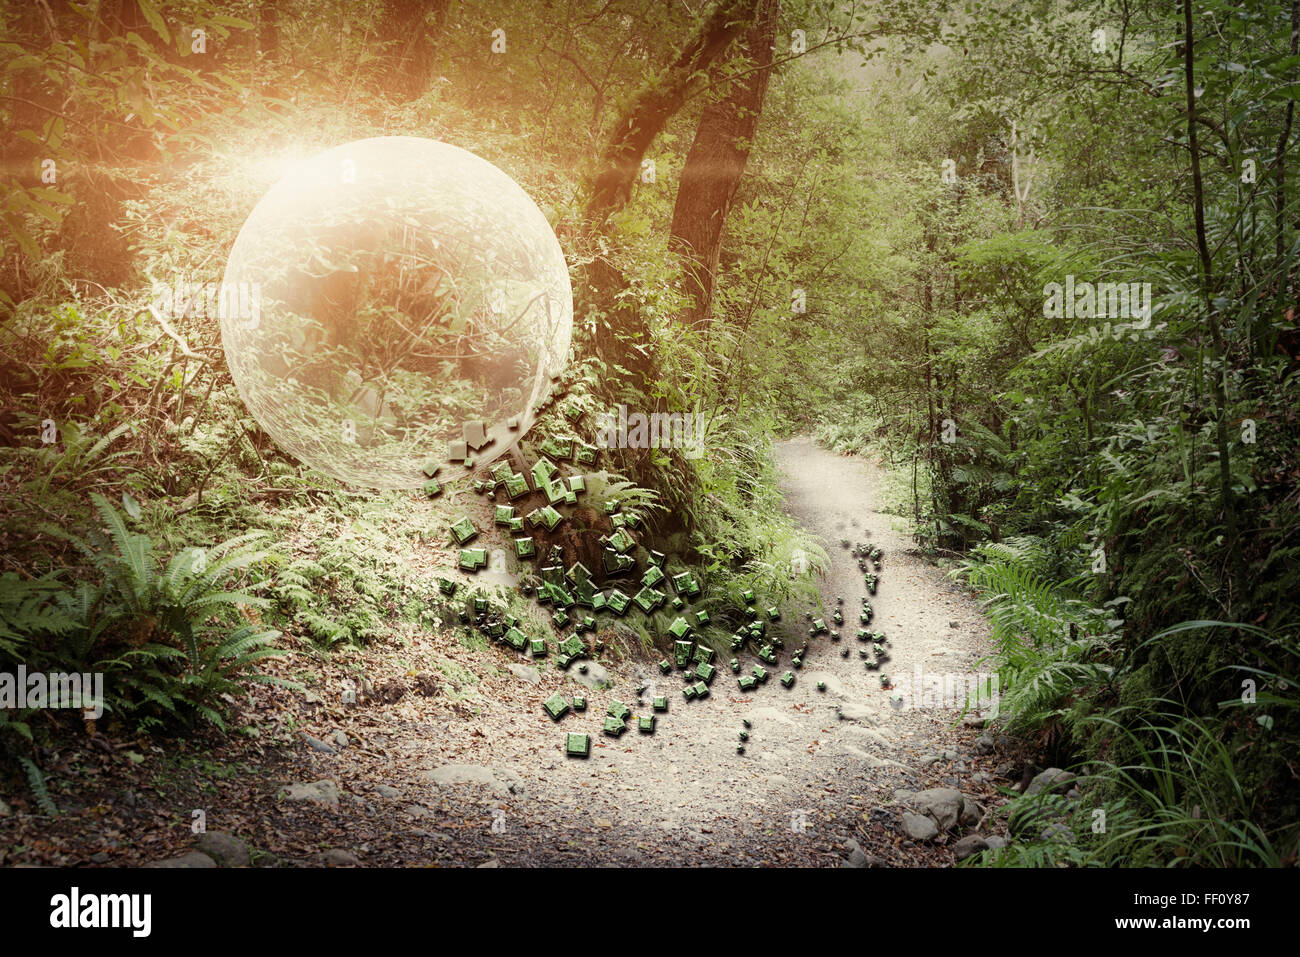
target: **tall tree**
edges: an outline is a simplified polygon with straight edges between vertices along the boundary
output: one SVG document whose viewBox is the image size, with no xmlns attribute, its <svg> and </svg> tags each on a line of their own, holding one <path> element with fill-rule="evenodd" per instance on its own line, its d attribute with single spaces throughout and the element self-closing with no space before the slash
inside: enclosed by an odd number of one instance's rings
<svg viewBox="0 0 1300 957">
<path fill-rule="evenodd" d="M 394 56 L 386 64 L 387 84 L 393 91 L 408 99 L 415 99 L 427 90 L 433 67 L 433 44 L 442 33 L 450 0 L 388 0 L 379 30 L 381 36 L 390 46 Z"/>
<path fill-rule="evenodd" d="M 723 95 L 705 106 L 680 179 L 672 220 L 670 244 L 683 260 L 686 287 L 694 303 L 681 317 L 687 324 L 706 320 L 710 314 L 725 224 L 748 159 L 765 100 L 771 74 L 781 0 L 758 0 L 754 21 L 726 60 L 715 69 L 715 79 L 723 86 Z"/>
</svg>

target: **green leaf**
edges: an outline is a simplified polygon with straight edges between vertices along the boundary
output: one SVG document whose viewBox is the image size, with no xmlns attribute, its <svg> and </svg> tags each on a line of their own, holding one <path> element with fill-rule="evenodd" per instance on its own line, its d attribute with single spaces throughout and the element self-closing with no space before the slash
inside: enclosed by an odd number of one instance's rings
<svg viewBox="0 0 1300 957">
<path fill-rule="evenodd" d="M 149 0 L 137 0 L 142 13 L 152 28 L 166 44 L 171 44 L 172 38 L 164 19 L 159 12 Z"/>
</svg>

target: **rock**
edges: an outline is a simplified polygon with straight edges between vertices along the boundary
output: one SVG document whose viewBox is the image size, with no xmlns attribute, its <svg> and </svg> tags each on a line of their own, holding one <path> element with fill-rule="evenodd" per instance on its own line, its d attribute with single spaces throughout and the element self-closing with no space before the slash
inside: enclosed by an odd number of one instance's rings
<svg viewBox="0 0 1300 957">
<path fill-rule="evenodd" d="M 339 805 L 339 792 L 335 781 L 325 779 L 316 782 L 293 784 L 289 785 L 282 789 L 279 796 L 282 800 L 293 801 L 313 801 L 329 805 Z"/>
<path fill-rule="evenodd" d="M 841 863 L 841 867 L 858 868 L 863 868 L 870 867 L 872 859 L 859 848 L 855 847 L 851 852 L 849 857 Z"/>
<path fill-rule="evenodd" d="M 993 835 L 985 838 L 985 842 L 988 849 L 995 850 L 999 850 L 1008 846 L 1008 842 L 1004 837 Z"/>
<path fill-rule="evenodd" d="M 968 727 L 975 728 L 983 728 L 987 722 L 987 717 L 974 713 L 968 713 L 962 717 L 962 724 Z"/>
<path fill-rule="evenodd" d="M 273 853 L 257 851 L 254 855 L 254 866 L 260 868 L 281 868 L 286 866 L 286 862 Z"/>
<path fill-rule="evenodd" d="M 337 754 L 336 749 L 326 742 L 312 736 L 302 731 L 302 736 L 308 745 L 313 749 L 322 753 L 332 755 Z"/>
<path fill-rule="evenodd" d="M 928 789 L 915 794 L 910 802 L 914 809 L 927 816 L 942 830 L 946 831 L 956 826 L 962 812 L 963 798 L 960 792 L 952 788 L 945 787 Z"/>
<path fill-rule="evenodd" d="M 902 818 L 902 826 L 905 833 L 910 839 L 917 841 L 929 841 L 937 837 L 939 832 L 933 821 L 928 817 L 903 811 Z"/>
<path fill-rule="evenodd" d="M 1059 768 L 1048 768 L 1033 778 L 1024 792 L 1025 796 L 1033 796 L 1046 790 L 1050 791 L 1063 790 L 1076 780 L 1076 776 Z"/>
<path fill-rule="evenodd" d="M 180 856 L 165 860 L 147 863 L 145 868 L 213 869 L 217 867 L 216 863 L 207 855 L 197 851 L 192 851 Z"/>
<path fill-rule="evenodd" d="M 360 860 L 352 853 L 343 849 L 329 849 L 319 854 L 319 859 L 322 865 L 328 867 L 352 867 L 361 866 Z"/>
<path fill-rule="evenodd" d="M 962 795 L 962 807 L 959 820 L 962 825 L 968 827 L 972 827 L 979 823 L 983 813 L 983 808 L 971 797 L 967 795 Z"/>
<path fill-rule="evenodd" d="M 917 762 L 919 766 L 929 766 L 939 762 L 941 760 L 941 756 L 936 753 L 929 753 L 931 754 L 922 755 Z"/>
<path fill-rule="evenodd" d="M 1015 776 L 1015 765 L 1011 762 L 1003 762 L 996 766 L 994 770 L 995 776 L 1000 778 L 1007 779 Z"/>
<path fill-rule="evenodd" d="M 6 817 L 11 815 L 12 811 L 8 804 L 2 799 L 0 799 L 0 817 Z"/>
<path fill-rule="evenodd" d="M 990 732 L 986 731 L 975 741 L 975 749 L 977 754 L 984 755 L 992 754 L 995 749 L 995 738 Z"/>
<path fill-rule="evenodd" d="M 477 866 L 477 868 L 499 868 L 500 864 L 499 859 L 493 858 Z"/>
<path fill-rule="evenodd" d="M 516 663 L 511 663 L 505 667 L 520 680 L 528 684 L 535 685 L 539 684 L 540 680 L 540 673 L 538 669 L 534 667 Z"/>
<path fill-rule="evenodd" d="M 988 844 L 982 835 L 976 834 L 970 834 L 954 843 L 953 850 L 957 861 L 961 861 L 988 848 Z"/>
<path fill-rule="evenodd" d="M 90 859 L 93 863 L 100 864 L 106 864 L 110 860 L 108 853 L 103 851 L 101 851 L 91 855 Z"/>
<path fill-rule="evenodd" d="M 960 627 L 960 622 L 956 620 L 951 620 L 949 623 L 949 627 L 955 629 Z"/>
<path fill-rule="evenodd" d="M 382 797 L 393 799 L 400 797 L 400 792 L 398 789 L 388 785 L 381 784 L 375 786 L 374 791 Z"/>
<path fill-rule="evenodd" d="M 209 831 L 200 835 L 195 843 L 196 849 L 211 858 L 219 867 L 248 867 L 251 863 L 251 852 L 244 842 L 230 834 L 217 831 Z"/>
<path fill-rule="evenodd" d="M 950 761 L 958 760 L 960 756 L 959 752 L 950 749 L 946 749 L 940 753 L 943 760 Z"/>
<path fill-rule="evenodd" d="M 510 795 L 523 796 L 527 793 L 522 780 L 516 772 L 508 769 L 471 765 L 450 764 L 423 773 L 422 778 L 439 786 L 468 785 L 486 787 L 495 795 L 502 797 Z"/>
<path fill-rule="evenodd" d="M 612 681 L 607 670 L 600 663 L 593 661 L 587 661 L 587 671 L 571 675 L 577 682 L 592 690 L 600 690 L 607 687 L 612 687 Z"/>
<path fill-rule="evenodd" d="M 347 735 L 341 730 L 335 732 L 333 739 L 335 746 L 341 749 L 347 747 L 350 743 Z"/>
<path fill-rule="evenodd" d="M 1073 801 L 1078 801 L 1081 797 L 1081 793 L 1077 787 L 1071 787 L 1066 793 L 1066 797 Z"/>
<path fill-rule="evenodd" d="M 1049 825 L 1042 830 L 1040 836 L 1042 840 L 1050 842 L 1074 843 L 1075 837 L 1073 830 L 1067 825 L 1058 822 Z"/>
</svg>

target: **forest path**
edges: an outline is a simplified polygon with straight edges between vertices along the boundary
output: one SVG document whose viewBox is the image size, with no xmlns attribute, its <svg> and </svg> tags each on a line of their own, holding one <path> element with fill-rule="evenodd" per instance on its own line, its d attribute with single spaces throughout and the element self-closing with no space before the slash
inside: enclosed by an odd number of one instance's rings
<svg viewBox="0 0 1300 957">
<path fill-rule="evenodd" d="M 953 786 L 988 808 L 993 802 L 992 756 L 955 709 L 895 710 L 878 676 L 910 677 L 916 664 L 929 673 L 968 673 L 987 649 L 986 625 L 977 603 L 911 549 L 911 542 L 879 508 L 884 471 L 867 460 L 836 455 L 803 438 L 776 445 L 780 484 L 790 515 L 822 540 L 832 561 L 820 589 L 823 610 L 791 601 L 769 630 L 784 635 L 785 647 L 768 683 L 742 694 L 723 654 L 707 698 L 687 702 L 680 671 L 663 677 L 650 660 L 608 649 L 585 672 L 507 653 L 503 645 L 468 641 L 464 627 L 417 632 L 404 641 L 295 656 L 292 674 L 313 679 L 305 692 L 259 686 L 238 720 L 261 730 L 161 752 L 125 778 L 109 774 L 78 785 L 79 810 L 38 826 L 48 849 L 25 859 L 88 864 L 145 863 L 192 847 L 191 808 L 205 809 L 209 831 L 233 833 L 275 863 L 388 865 L 837 866 L 852 853 L 858 864 L 945 866 L 955 859 L 943 836 L 931 844 L 905 838 L 897 791 Z M 872 629 L 886 633 L 890 658 L 880 671 L 866 670 L 855 635 L 865 584 L 845 540 L 874 543 L 884 550 Z M 633 721 L 619 739 L 600 733 L 608 703 L 619 700 L 644 715 L 655 692 L 669 697 L 653 734 L 641 734 Z M 844 600 L 840 642 L 817 636 L 789 690 L 777 680 L 808 635 L 807 611 L 830 621 L 839 596 Z M 367 674 L 376 686 L 405 684 L 396 699 L 367 698 L 354 708 L 341 703 L 344 679 Z M 541 703 L 555 694 L 586 694 L 588 709 L 551 721 Z M 591 734 L 591 757 L 577 760 L 563 754 L 566 731 Z M 580 684 L 607 672 L 611 687 L 591 691 Z M 744 754 L 736 752 L 744 719 L 751 722 Z M 746 672 L 759 662 L 748 648 L 739 657 Z M 97 815 L 113 807 L 112 827 Z"/>
<path fill-rule="evenodd" d="M 832 562 L 820 589 L 828 623 L 840 596 L 846 620 L 838 644 L 818 636 L 790 690 L 776 680 L 789 666 L 789 655 L 806 637 L 808 623 L 800 608 L 787 608 L 778 628 L 786 637 L 785 651 L 770 680 L 748 696 L 740 692 L 723 656 L 707 699 L 686 702 L 679 671 L 663 677 L 649 664 L 610 665 L 611 689 L 587 692 L 589 710 L 552 723 L 539 706 L 551 693 L 575 694 L 576 665 L 567 673 L 544 668 L 536 685 L 512 674 L 485 683 L 475 721 L 391 729 L 383 743 L 388 762 L 384 784 L 401 793 L 397 801 L 366 797 L 367 814 L 390 819 L 366 841 L 364 850 L 388 863 L 679 865 L 839 865 L 850 838 L 881 863 L 944 865 L 953 857 L 943 846 L 914 844 L 902 838 L 894 790 L 949 786 L 985 795 L 987 789 L 964 780 L 974 769 L 974 728 L 962 725 L 955 710 L 894 710 L 880 674 L 970 671 L 986 647 L 984 621 L 977 604 L 911 549 L 891 517 L 877 510 L 883 471 L 866 460 L 835 455 L 802 438 L 776 446 L 782 487 L 791 516 L 823 540 Z M 891 658 L 880 671 L 868 671 L 858 653 L 857 613 L 866 590 L 857 563 L 840 539 L 874 542 L 884 553 L 872 628 L 887 634 Z M 599 733 L 606 706 L 615 699 L 644 714 L 654 693 L 667 694 L 670 704 L 652 735 L 639 734 L 630 718 L 628 732 L 614 740 Z M 588 731 L 593 743 L 590 759 L 574 760 L 561 753 L 565 731 Z M 736 749 L 744 718 L 752 722 L 744 755 Z M 740 656 L 746 672 L 758 662 L 748 650 Z M 639 704 L 636 688 L 649 685 Z"/>
</svg>

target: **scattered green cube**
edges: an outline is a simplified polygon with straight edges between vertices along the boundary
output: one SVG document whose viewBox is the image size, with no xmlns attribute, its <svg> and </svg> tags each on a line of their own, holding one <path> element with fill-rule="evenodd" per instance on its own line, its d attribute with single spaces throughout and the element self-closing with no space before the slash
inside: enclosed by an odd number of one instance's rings
<svg viewBox="0 0 1300 957">
<path fill-rule="evenodd" d="M 530 654 L 534 657 L 538 657 L 545 656 L 547 649 L 547 644 L 544 638 L 532 638 L 529 642 L 529 648 Z"/>
<path fill-rule="evenodd" d="M 460 550 L 458 563 L 459 567 L 467 571 L 473 572 L 488 565 L 488 559 L 486 549 L 482 548 L 469 548 Z"/>
<path fill-rule="evenodd" d="M 622 719 L 610 716 L 605 718 L 602 731 L 607 735 L 613 737 L 617 737 L 623 733 L 626 729 L 626 725 Z"/>
<path fill-rule="evenodd" d="M 692 648 L 691 641 L 679 640 L 674 642 L 674 654 L 677 667 L 682 668 L 686 667 L 689 662 Z"/>
<path fill-rule="evenodd" d="M 664 712 L 668 710 L 668 700 L 666 696 L 658 696 L 653 699 L 653 707 L 655 711 Z"/>
<path fill-rule="evenodd" d="M 696 675 L 706 683 L 710 682 L 714 676 L 715 670 L 713 665 L 706 662 L 697 665 L 695 669 Z"/>
<path fill-rule="evenodd" d="M 751 691 L 756 687 L 757 683 L 756 679 L 749 675 L 743 675 L 738 680 L 739 687 L 741 691 Z"/>
<path fill-rule="evenodd" d="M 509 526 L 515 517 L 515 510 L 513 506 L 507 505 L 497 505 L 494 511 L 494 522 L 496 525 Z"/>
<path fill-rule="evenodd" d="M 588 757 L 590 753 L 590 735 L 583 733 L 568 733 L 566 736 L 566 746 L 565 744 L 566 755 L 572 757 Z"/>
<path fill-rule="evenodd" d="M 767 609 L 766 613 L 769 619 L 774 622 L 780 619 L 780 615 L 779 610 L 775 605 Z"/>
<path fill-rule="evenodd" d="M 472 539 L 477 535 L 477 531 L 472 522 L 468 517 L 462 517 L 450 526 L 451 532 L 458 544 L 463 545 Z"/>
<path fill-rule="evenodd" d="M 748 604 L 754 603 L 756 599 L 755 593 L 751 590 L 745 590 L 742 594 L 742 599 Z"/>
<path fill-rule="evenodd" d="M 630 713 L 630 709 L 621 702 L 615 701 L 608 706 L 607 714 L 612 717 L 621 720 L 625 719 Z"/>
<path fill-rule="evenodd" d="M 710 618 L 709 613 L 705 610 L 700 610 L 695 613 L 697 626 L 704 626 L 710 623 Z"/>
<path fill-rule="evenodd" d="M 659 668 L 664 675 L 668 674 L 671 670 L 671 665 L 667 659 L 664 659 L 659 662 Z"/>
<path fill-rule="evenodd" d="M 516 627 L 511 627 L 506 632 L 503 640 L 518 650 L 522 650 L 527 647 L 528 641 L 526 634 Z"/>
<path fill-rule="evenodd" d="M 696 697 L 701 698 L 707 697 L 709 693 L 708 685 L 703 681 L 699 681 L 694 686 Z"/>
<path fill-rule="evenodd" d="M 787 688 L 791 687 L 795 681 L 795 677 L 792 671 L 788 671 L 782 675 L 780 681 L 783 686 Z"/>
<path fill-rule="evenodd" d="M 430 498 L 434 498 L 441 494 L 443 490 L 442 484 L 438 480 L 430 478 L 424 485 L 423 490 L 424 494 Z"/>
<path fill-rule="evenodd" d="M 685 618 L 678 616 L 671 624 L 668 629 L 669 635 L 680 642 L 690 634 L 691 628 Z"/>
<path fill-rule="evenodd" d="M 624 615 L 630 603 L 628 596 L 615 587 L 606 600 L 606 604 L 616 614 L 620 616 Z"/>
<path fill-rule="evenodd" d="M 653 733 L 655 729 L 655 717 L 652 715 L 643 715 L 638 718 L 638 727 L 640 732 L 645 733 Z"/>
<path fill-rule="evenodd" d="M 553 721 L 557 721 L 567 713 L 569 709 L 569 705 L 562 695 L 556 693 L 546 700 L 543 704 L 544 708 Z"/>
<path fill-rule="evenodd" d="M 585 711 L 587 706 L 585 697 L 577 696 L 572 700 L 572 708 L 574 712 L 580 712 Z"/>
</svg>

